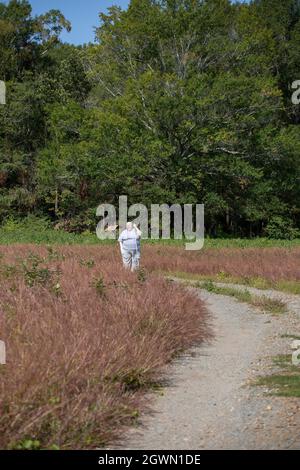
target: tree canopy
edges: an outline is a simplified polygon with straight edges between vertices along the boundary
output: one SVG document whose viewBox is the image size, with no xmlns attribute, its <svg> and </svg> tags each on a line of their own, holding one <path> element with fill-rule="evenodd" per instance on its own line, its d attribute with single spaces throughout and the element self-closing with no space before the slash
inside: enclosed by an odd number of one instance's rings
<svg viewBox="0 0 300 470">
<path fill-rule="evenodd" d="M 255 0 L 249 3 L 234 3 L 227 0 L 132 0 L 126 12 L 114 6 L 105 14 L 100 14 L 99 26 L 96 31 L 97 43 L 78 47 L 61 43 L 59 37 L 63 28 L 70 30 L 71 25 L 57 9 L 34 18 L 28 0 L 12 0 L 6 5 L 0 2 L 0 79 L 7 83 L 7 104 L 0 107 L 0 221 L 10 216 L 23 217 L 30 213 L 48 216 L 53 222 L 61 221 L 68 230 L 82 230 L 95 227 L 95 207 L 104 202 L 117 203 L 119 195 L 127 194 L 130 203 L 205 203 L 206 234 L 220 235 L 293 237 L 297 235 L 300 223 L 300 107 L 292 104 L 292 83 L 300 77 L 300 0 Z"/>
</svg>

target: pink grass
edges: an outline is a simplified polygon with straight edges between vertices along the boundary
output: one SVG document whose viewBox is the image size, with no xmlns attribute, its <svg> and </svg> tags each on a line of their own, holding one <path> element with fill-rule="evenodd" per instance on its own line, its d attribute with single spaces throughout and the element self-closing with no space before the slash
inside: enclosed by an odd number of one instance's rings
<svg viewBox="0 0 300 470">
<path fill-rule="evenodd" d="M 207 313 L 202 301 L 193 293 L 156 275 L 139 276 L 124 271 L 120 262 L 118 249 L 109 247 L 64 247 L 51 254 L 44 248 L 16 246 L 0 248 L 2 256 L 0 274 L 0 339 L 7 343 L 7 364 L 0 367 L 0 445 L 1 449 L 24 447 L 31 441 L 38 440 L 37 446 L 43 448 L 96 448 L 119 436 L 124 424 L 130 424 L 136 417 L 144 401 L 144 393 L 152 382 L 159 379 L 163 366 L 181 351 L 208 338 Z M 30 250 L 45 260 L 36 265 L 28 256 Z M 155 267 L 155 261 L 147 249 L 146 264 Z M 26 264 L 21 263 L 26 258 Z"/>
<path fill-rule="evenodd" d="M 300 281 L 300 248 L 295 247 L 291 249 L 279 248 L 215 249 L 202 250 L 197 252 L 186 251 L 180 248 L 157 246 L 145 246 L 143 251 L 145 264 L 149 270 L 158 270 L 166 272 L 183 272 L 202 275 L 215 275 L 221 273 L 225 273 L 234 277 L 251 278 L 261 277 L 271 282 L 284 280 L 289 281 Z"/>
</svg>

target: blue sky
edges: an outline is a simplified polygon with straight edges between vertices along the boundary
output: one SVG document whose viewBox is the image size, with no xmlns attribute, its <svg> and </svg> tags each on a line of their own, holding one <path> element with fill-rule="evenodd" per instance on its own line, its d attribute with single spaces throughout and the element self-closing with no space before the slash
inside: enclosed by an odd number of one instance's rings
<svg viewBox="0 0 300 470">
<path fill-rule="evenodd" d="M 126 8 L 130 0 L 30 0 L 34 14 L 40 14 L 51 9 L 59 9 L 72 24 L 72 31 L 69 33 L 64 32 L 61 37 L 61 40 L 75 44 L 81 44 L 94 41 L 94 27 L 99 26 L 99 12 L 105 12 L 108 6 L 117 5 Z"/>
<path fill-rule="evenodd" d="M 72 24 L 72 29 L 71 33 L 63 32 L 61 38 L 63 41 L 72 43 L 77 45 L 94 41 L 94 28 L 99 25 L 99 12 L 105 12 L 109 6 L 116 5 L 120 6 L 125 9 L 129 5 L 129 0 L 29 0 L 32 6 L 34 14 L 40 14 L 52 9 L 59 9 Z M 9 0 L 4 1 L 6 4 Z"/>
</svg>

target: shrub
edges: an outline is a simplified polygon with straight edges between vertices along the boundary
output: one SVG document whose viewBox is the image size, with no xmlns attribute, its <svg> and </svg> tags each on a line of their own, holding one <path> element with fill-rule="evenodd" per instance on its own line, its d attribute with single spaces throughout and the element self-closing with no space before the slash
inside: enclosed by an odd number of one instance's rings
<svg viewBox="0 0 300 470">
<path fill-rule="evenodd" d="M 268 238 L 273 239 L 283 239 L 292 240 L 297 238 L 300 236 L 300 232 L 298 229 L 294 228 L 291 221 L 283 218 L 279 216 L 274 216 L 270 221 L 266 227 L 265 232 Z"/>
</svg>

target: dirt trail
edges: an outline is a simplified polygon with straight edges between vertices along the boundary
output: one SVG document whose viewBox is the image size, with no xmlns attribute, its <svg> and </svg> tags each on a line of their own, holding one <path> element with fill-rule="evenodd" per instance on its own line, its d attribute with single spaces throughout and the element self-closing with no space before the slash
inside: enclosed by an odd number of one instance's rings
<svg viewBox="0 0 300 470">
<path fill-rule="evenodd" d="M 265 315 L 251 307 L 226 296 L 213 294 L 197 289 L 197 291 L 206 302 L 212 314 L 212 321 L 216 339 L 211 345 L 193 349 L 191 353 L 173 363 L 167 370 L 167 379 L 169 384 L 164 390 L 164 396 L 152 395 L 152 413 L 145 413 L 137 427 L 130 430 L 125 441 L 115 449 L 191 449 L 300 449 L 300 400 L 266 396 L 264 388 L 249 385 L 255 377 L 269 373 L 274 367 L 270 358 L 276 354 L 291 353 L 290 340 L 282 337 L 283 334 L 299 334 L 299 325 L 300 299 L 295 296 L 289 296 L 288 302 L 291 312 L 279 317 Z M 257 294 L 277 297 L 278 293 L 255 290 Z"/>
</svg>

